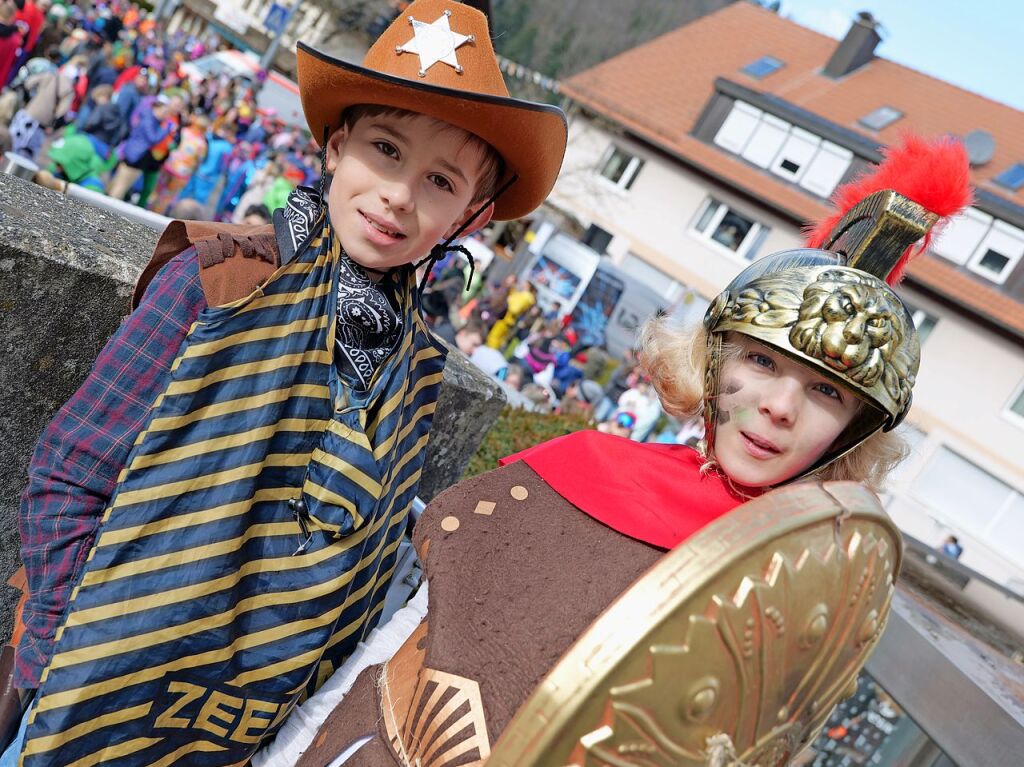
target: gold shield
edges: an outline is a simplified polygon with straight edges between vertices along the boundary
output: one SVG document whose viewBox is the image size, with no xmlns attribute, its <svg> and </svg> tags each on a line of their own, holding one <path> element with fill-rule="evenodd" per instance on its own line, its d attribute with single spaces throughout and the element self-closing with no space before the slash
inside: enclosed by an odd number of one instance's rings
<svg viewBox="0 0 1024 767">
<path fill-rule="evenodd" d="M 857 675 L 884 628 L 902 552 L 900 534 L 871 492 L 853 482 L 790 485 L 753 500 L 714 522 L 670 552 L 612 604 L 560 660 L 502 733 L 487 763 L 488 767 L 683 767 L 734 763 L 762 767 L 784 765 L 814 738 L 835 705 L 852 691 Z"/>
</svg>

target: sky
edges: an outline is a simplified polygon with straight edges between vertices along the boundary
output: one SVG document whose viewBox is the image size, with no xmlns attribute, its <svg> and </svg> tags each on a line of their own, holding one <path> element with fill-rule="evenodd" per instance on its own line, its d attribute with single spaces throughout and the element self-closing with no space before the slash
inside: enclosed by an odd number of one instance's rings
<svg viewBox="0 0 1024 767">
<path fill-rule="evenodd" d="M 1024 3 L 1017 0 L 891 0 L 884 2 L 873 0 L 781 0 L 780 14 L 800 24 L 838 39 L 845 36 L 857 11 L 869 11 L 881 23 L 883 40 L 875 51 L 879 55 L 1024 111 Z"/>
</svg>

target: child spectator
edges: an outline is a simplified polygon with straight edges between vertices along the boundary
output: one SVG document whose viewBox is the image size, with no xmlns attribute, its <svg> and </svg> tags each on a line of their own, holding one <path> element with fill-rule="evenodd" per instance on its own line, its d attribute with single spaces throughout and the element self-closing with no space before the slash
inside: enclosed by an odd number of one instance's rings
<svg viewBox="0 0 1024 767">
<path fill-rule="evenodd" d="M 268 224 L 272 222 L 272 217 L 271 213 L 265 205 L 251 205 L 245 210 L 245 214 L 241 223 L 252 226 L 258 226 Z"/>
<path fill-rule="evenodd" d="M 478 321 L 469 321 L 455 333 L 453 343 L 460 351 L 468 357 L 472 357 L 473 353 L 484 344 L 486 336 L 486 331 L 483 325 Z"/>
<path fill-rule="evenodd" d="M 104 84 L 95 87 L 91 92 L 92 107 L 80 125 L 81 131 L 93 139 L 96 150 L 104 159 L 110 155 L 111 150 L 119 144 L 127 134 L 127 123 L 123 118 L 117 105 L 112 102 L 113 89 L 111 85 Z"/>
</svg>

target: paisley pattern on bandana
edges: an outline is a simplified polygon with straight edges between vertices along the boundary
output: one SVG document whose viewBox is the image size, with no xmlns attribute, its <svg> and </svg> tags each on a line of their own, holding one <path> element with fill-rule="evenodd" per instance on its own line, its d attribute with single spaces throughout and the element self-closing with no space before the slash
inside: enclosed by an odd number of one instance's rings
<svg viewBox="0 0 1024 767">
<path fill-rule="evenodd" d="M 388 357 L 402 333 L 403 323 L 386 292 L 390 284 L 390 277 L 386 277 L 379 283 L 372 282 L 363 270 L 342 251 L 338 267 L 336 338 L 336 363 L 340 374 L 358 389 L 367 389 L 375 372 Z"/>
<path fill-rule="evenodd" d="M 309 238 L 315 221 L 320 211 L 321 204 L 319 196 L 311 189 L 307 187 L 299 187 L 289 195 L 287 204 L 284 210 L 284 215 L 287 222 L 291 238 L 291 248 L 292 252 L 298 252 Z"/>
</svg>

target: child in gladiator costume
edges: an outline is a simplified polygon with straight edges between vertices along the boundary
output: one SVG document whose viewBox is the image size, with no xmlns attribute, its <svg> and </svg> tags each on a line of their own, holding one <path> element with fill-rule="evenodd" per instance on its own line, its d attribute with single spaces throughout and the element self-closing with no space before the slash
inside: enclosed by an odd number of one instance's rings
<svg viewBox="0 0 1024 767">
<path fill-rule="evenodd" d="M 711 303 L 701 328 L 686 335 L 657 320 L 645 329 L 642 359 L 667 411 L 682 417 L 703 408 L 707 436 L 700 451 L 676 445 L 642 444 L 592 431 L 568 435 L 502 460 L 502 468 L 462 482 L 436 498 L 420 517 L 413 536 L 430 585 L 373 638 L 324 690 L 300 708 L 272 745 L 254 759 L 255 767 L 494 765 L 690 765 L 716 759 L 714 749 L 760 767 L 785 764 L 814 734 L 881 632 L 899 558 L 899 536 L 870 492 L 848 479 L 875 487 L 904 452 L 892 431 L 906 416 L 919 363 L 919 342 L 910 314 L 892 287 L 935 223 L 969 204 L 967 157 L 959 143 L 907 138 L 873 174 L 837 191 L 837 213 L 810 232 L 807 248 L 773 254 L 749 266 Z M 767 602 L 727 637 L 729 659 L 782 668 L 769 651 L 788 640 L 800 651 L 832 641 L 814 675 L 832 680 L 829 660 L 859 653 L 840 686 L 801 708 L 799 690 L 816 682 L 798 662 L 773 684 L 788 695 L 766 714 L 769 698 L 733 691 L 711 672 L 720 659 L 697 658 L 695 678 L 657 672 L 701 643 L 677 636 L 674 650 L 661 640 L 638 642 L 653 659 L 636 667 L 643 676 L 607 689 L 607 708 L 570 752 L 539 745 L 545 725 L 565 713 L 550 702 L 566 699 L 564 668 L 577 661 L 579 685 L 598 671 L 617 634 L 635 631 L 664 608 L 666 563 L 683 555 L 696 561 L 695 579 L 729 556 L 734 536 L 755 536 L 750 550 L 770 564 L 783 561 L 784 545 L 757 532 L 764 518 L 785 524 L 817 504 L 836 506 L 835 519 L 823 527 L 826 544 L 842 540 L 848 553 L 864 543 L 854 506 L 868 505 L 888 531 L 889 543 L 864 556 L 889 568 L 877 583 L 867 564 L 843 573 L 845 596 L 828 602 L 829 564 L 797 556 L 792 568 L 820 569 L 804 597 L 810 617 Z M 686 750 L 670 729 L 684 721 L 698 730 L 700 745 Z M 716 715 L 735 728 L 732 738 L 711 738 Z M 716 603 L 693 630 L 734 608 Z M 728 698 L 737 704 L 733 715 L 713 710 Z M 834 629 L 858 609 L 855 629 Z M 737 714 L 743 704 L 761 712 L 751 720 Z M 660 708 L 669 724 L 658 726 L 651 712 Z M 757 686 L 749 674 L 731 683 Z M 737 593 L 757 591 L 747 578 Z M 634 610 L 626 620 L 620 616 L 631 598 Z M 729 531 L 732 518 L 750 529 Z M 653 704 L 635 702 L 653 690 Z"/>
</svg>

